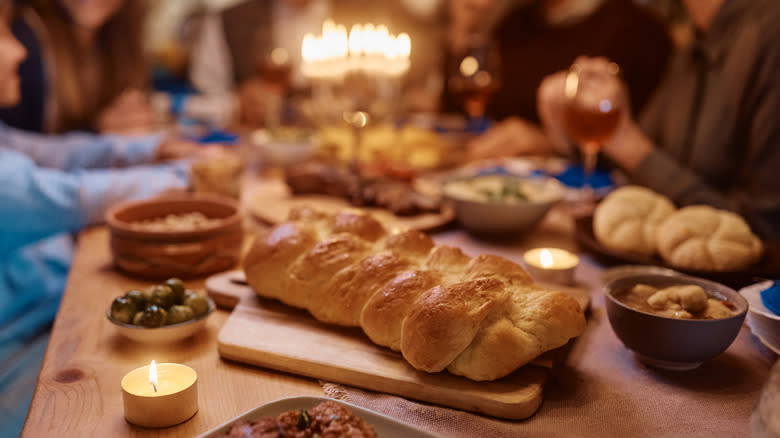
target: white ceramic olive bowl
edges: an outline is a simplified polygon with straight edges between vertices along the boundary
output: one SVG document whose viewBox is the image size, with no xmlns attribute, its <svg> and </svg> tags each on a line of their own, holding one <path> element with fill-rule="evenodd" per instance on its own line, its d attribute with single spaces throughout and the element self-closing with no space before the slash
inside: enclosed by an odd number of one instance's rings
<svg viewBox="0 0 780 438">
<path fill-rule="evenodd" d="M 159 327 L 147 327 L 119 322 L 111 317 L 111 308 L 109 307 L 106 312 L 106 318 L 113 324 L 120 335 L 131 340 L 141 343 L 160 344 L 177 342 L 185 339 L 193 335 L 204 327 L 208 318 L 215 310 L 215 304 L 211 298 L 207 297 L 209 308 L 206 313 L 194 319 L 176 324 L 166 325 Z"/>
</svg>

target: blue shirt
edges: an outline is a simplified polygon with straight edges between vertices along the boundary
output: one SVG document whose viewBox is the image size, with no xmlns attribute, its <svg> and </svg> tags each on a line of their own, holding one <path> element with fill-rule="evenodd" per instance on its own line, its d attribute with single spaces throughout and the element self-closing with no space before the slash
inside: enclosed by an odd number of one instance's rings
<svg viewBox="0 0 780 438">
<path fill-rule="evenodd" d="M 64 285 L 72 253 L 70 234 L 88 225 L 100 222 L 107 208 L 122 200 L 146 198 L 167 189 L 186 187 L 188 182 L 186 162 L 161 165 L 139 165 L 152 159 L 159 141 L 157 136 L 132 139 L 79 133 L 62 136 L 46 136 L 22 132 L 0 124 L 0 261 L 0 347 L 10 341 L 22 341 L 29 335 L 34 335 L 53 320 Z M 135 166 L 122 169 L 110 166 Z M 1 363 L 5 348 L 0 348 Z"/>
</svg>

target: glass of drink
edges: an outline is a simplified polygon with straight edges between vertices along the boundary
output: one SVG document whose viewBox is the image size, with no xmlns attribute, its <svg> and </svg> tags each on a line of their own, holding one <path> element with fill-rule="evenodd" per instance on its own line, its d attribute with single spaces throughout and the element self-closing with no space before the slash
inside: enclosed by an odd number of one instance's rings
<svg viewBox="0 0 780 438">
<path fill-rule="evenodd" d="M 448 67 L 448 86 L 451 93 L 461 104 L 471 123 L 484 123 L 486 107 L 501 84 L 500 59 L 497 49 L 490 39 L 480 36 L 475 36 L 470 39 L 468 47 L 454 58 Z"/>
<path fill-rule="evenodd" d="M 618 125 L 622 109 L 618 99 L 620 91 L 620 82 L 614 78 L 618 71 L 618 64 L 610 63 L 607 69 L 584 68 L 577 64 L 572 65 L 565 80 L 565 90 L 566 104 L 564 110 L 564 123 L 569 134 L 579 145 L 583 158 L 584 183 L 583 188 L 585 195 L 592 198 L 593 194 L 592 185 L 592 177 L 596 168 L 597 156 L 602 144 L 612 136 Z"/>
<path fill-rule="evenodd" d="M 291 87 L 292 71 L 291 61 L 289 55 L 285 49 L 277 47 L 267 52 L 260 60 L 256 68 L 257 75 L 271 91 L 267 98 L 266 125 L 272 129 L 281 125 L 283 122 L 282 120 L 289 104 L 287 97 Z"/>
</svg>

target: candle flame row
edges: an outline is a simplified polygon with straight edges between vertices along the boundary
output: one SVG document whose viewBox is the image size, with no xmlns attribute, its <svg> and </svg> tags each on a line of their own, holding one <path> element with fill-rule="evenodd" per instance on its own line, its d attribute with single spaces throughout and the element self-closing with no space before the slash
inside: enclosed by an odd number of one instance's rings
<svg viewBox="0 0 780 438">
<path fill-rule="evenodd" d="M 364 71 L 378 74 L 399 75 L 409 69 L 409 56 L 411 52 L 411 40 L 408 34 L 393 35 L 385 25 L 366 24 L 362 25 L 354 25 L 348 34 L 344 25 L 336 25 L 333 21 L 327 20 L 323 24 L 321 37 L 306 33 L 303 40 L 301 50 L 304 66 L 304 74 L 311 77 L 336 77 L 351 71 Z"/>
</svg>

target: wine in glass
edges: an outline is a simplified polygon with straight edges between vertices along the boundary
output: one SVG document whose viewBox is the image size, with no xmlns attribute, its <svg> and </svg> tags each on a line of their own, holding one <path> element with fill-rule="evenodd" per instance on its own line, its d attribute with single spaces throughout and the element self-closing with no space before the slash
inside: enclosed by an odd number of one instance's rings
<svg viewBox="0 0 780 438">
<path fill-rule="evenodd" d="M 617 73 L 617 64 L 610 64 L 608 69 L 602 70 L 591 68 L 585 68 L 575 63 L 570 69 L 565 80 L 565 90 L 566 104 L 564 110 L 564 122 L 569 135 L 578 142 L 583 158 L 584 180 L 583 190 L 587 197 L 593 198 L 592 178 L 596 168 L 597 156 L 602 144 L 612 136 L 618 125 L 622 109 L 617 98 L 619 94 L 619 82 L 612 77 Z"/>
<path fill-rule="evenodd" d="M 449 67 L 449 90 L 452 94 L 461 104 L 472 123 L 484 124 L 486 108 L 492 97 L 499 88 L 501 83 L 500 72 L 500 60 L 497 49 L 491 41 L 483 37 L 472 37 L 467 48 L 454 58 Z"/>
<path fill-rule="evenodd" d="M 273 130 L 280 127 L 283 123 L 283 119 L 289 103 L 287 100 L 291 85 L 292 64 L 289 55 L 285 49 L 276 46 L 260 58 L 256 66 L 256 74 L 271 91 L 267 97 L 267 106 L 265 118 L 267 127 Z"/>
</svg>

